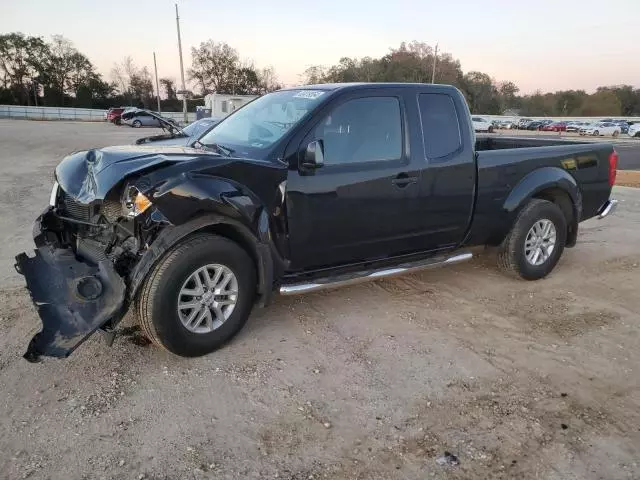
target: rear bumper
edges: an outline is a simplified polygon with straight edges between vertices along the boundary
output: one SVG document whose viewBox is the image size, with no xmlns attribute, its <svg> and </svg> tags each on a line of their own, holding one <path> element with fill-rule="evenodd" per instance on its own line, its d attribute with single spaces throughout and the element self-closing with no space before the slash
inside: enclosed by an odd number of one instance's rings
<svg viewBox="0 0 640 480">
<path fill-rule="evenodd" d="M 617 208 L 618 200 L 612 199 L 608 199 L 605 203 L 601 208 L 598 213 L 597 216 L 598 219 L 602 219 L 614 213 L 615 209 Z"/>
<path fill-rule="evenodd" d="M 33 362 L 38 360 L 40 356 L 67 357 L 93 333 L 108 322 L 122 316 L 126 288 L 123 280 L 114 269 L 110 261 L 101 261 L 94 265 L 78 259 L 70 247 L 62 248 L 53 243 L 44 226 L 54 213 L 50 207 L 36 220 L 34 227 L 34 238 L 37 248 L 34 256 L 30 257 L 25 253 L 16 256 L 16 270 L 25 277 L 26 284 L 43 324 L 42 330 L 33 337 L 23 358 Z"/>
</svg>

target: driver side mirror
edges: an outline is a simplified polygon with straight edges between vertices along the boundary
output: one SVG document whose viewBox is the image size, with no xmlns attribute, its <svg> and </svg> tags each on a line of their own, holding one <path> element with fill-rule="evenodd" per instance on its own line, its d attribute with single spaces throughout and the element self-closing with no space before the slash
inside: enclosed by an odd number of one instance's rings
<svg viewBox="0 0 640 480">
<path fill-rule="evenodd" d="M 302 167 L 308 169 L 316 169 L 322 167 L 324 164 L 324 159 L 323 144 L 322 140 L 316 140 L 309 143 L 306 148 L 304 152 L 303 160 L 301 164 Z"/>
</svg>

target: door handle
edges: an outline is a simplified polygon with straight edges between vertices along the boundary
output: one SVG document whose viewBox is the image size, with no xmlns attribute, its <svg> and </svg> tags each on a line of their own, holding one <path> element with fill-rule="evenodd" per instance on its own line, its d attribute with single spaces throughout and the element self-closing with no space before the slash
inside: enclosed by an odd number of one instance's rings
<svg viewBox="0 0 640 480">
<path fill-rule="evenodd" d="M 400 173 L 402 174 L 398 174 L 392 181 L 392 184 L 400 188 L 403 188 L 409 185 L 417 182 L 417 177 L 410 177 L 408 174 L 404 173 Z"/>
</svg>

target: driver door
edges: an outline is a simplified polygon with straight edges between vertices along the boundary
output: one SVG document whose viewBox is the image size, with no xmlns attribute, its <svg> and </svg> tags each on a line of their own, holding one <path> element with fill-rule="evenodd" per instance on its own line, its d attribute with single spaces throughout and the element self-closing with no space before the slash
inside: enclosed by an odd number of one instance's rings
<svg viewBox="0 0 640 480">
<path fill-rule="evenodd" d="M 307 170 L 301 166 L 289 172 L 286 201 L 290 236 L 289 243 L 292 269 L 319 268 L 390 256 L 412 248 L 412 241 L 420 227 L 418 197 L 420 171 L 411 162 L 407 149 L 404 103 L 401 90 L 386 88 L 378 90 L 360 90 L 344 96 L 312 126 L 300 144 L 300 156 L 311 141 L 320 141 L 323 146 L 324 164 L 321 168 Z"/>
</svg>

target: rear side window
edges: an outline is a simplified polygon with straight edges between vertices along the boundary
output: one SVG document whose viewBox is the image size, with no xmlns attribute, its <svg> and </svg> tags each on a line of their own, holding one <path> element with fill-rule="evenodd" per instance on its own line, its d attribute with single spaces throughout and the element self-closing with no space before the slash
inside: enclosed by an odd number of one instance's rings
<svg viewBox="0 0 640 480">
<path fill-rule="evenodd" d="M 425 154 L 427 158 L 432 159 L 446 156 L 457 151 L 462 146 L 461 136 L 456 109 L 452 98 L 448 95 L 444 94 L 419 94 L 418 99 L 423 133 Z"/>
</svg>

